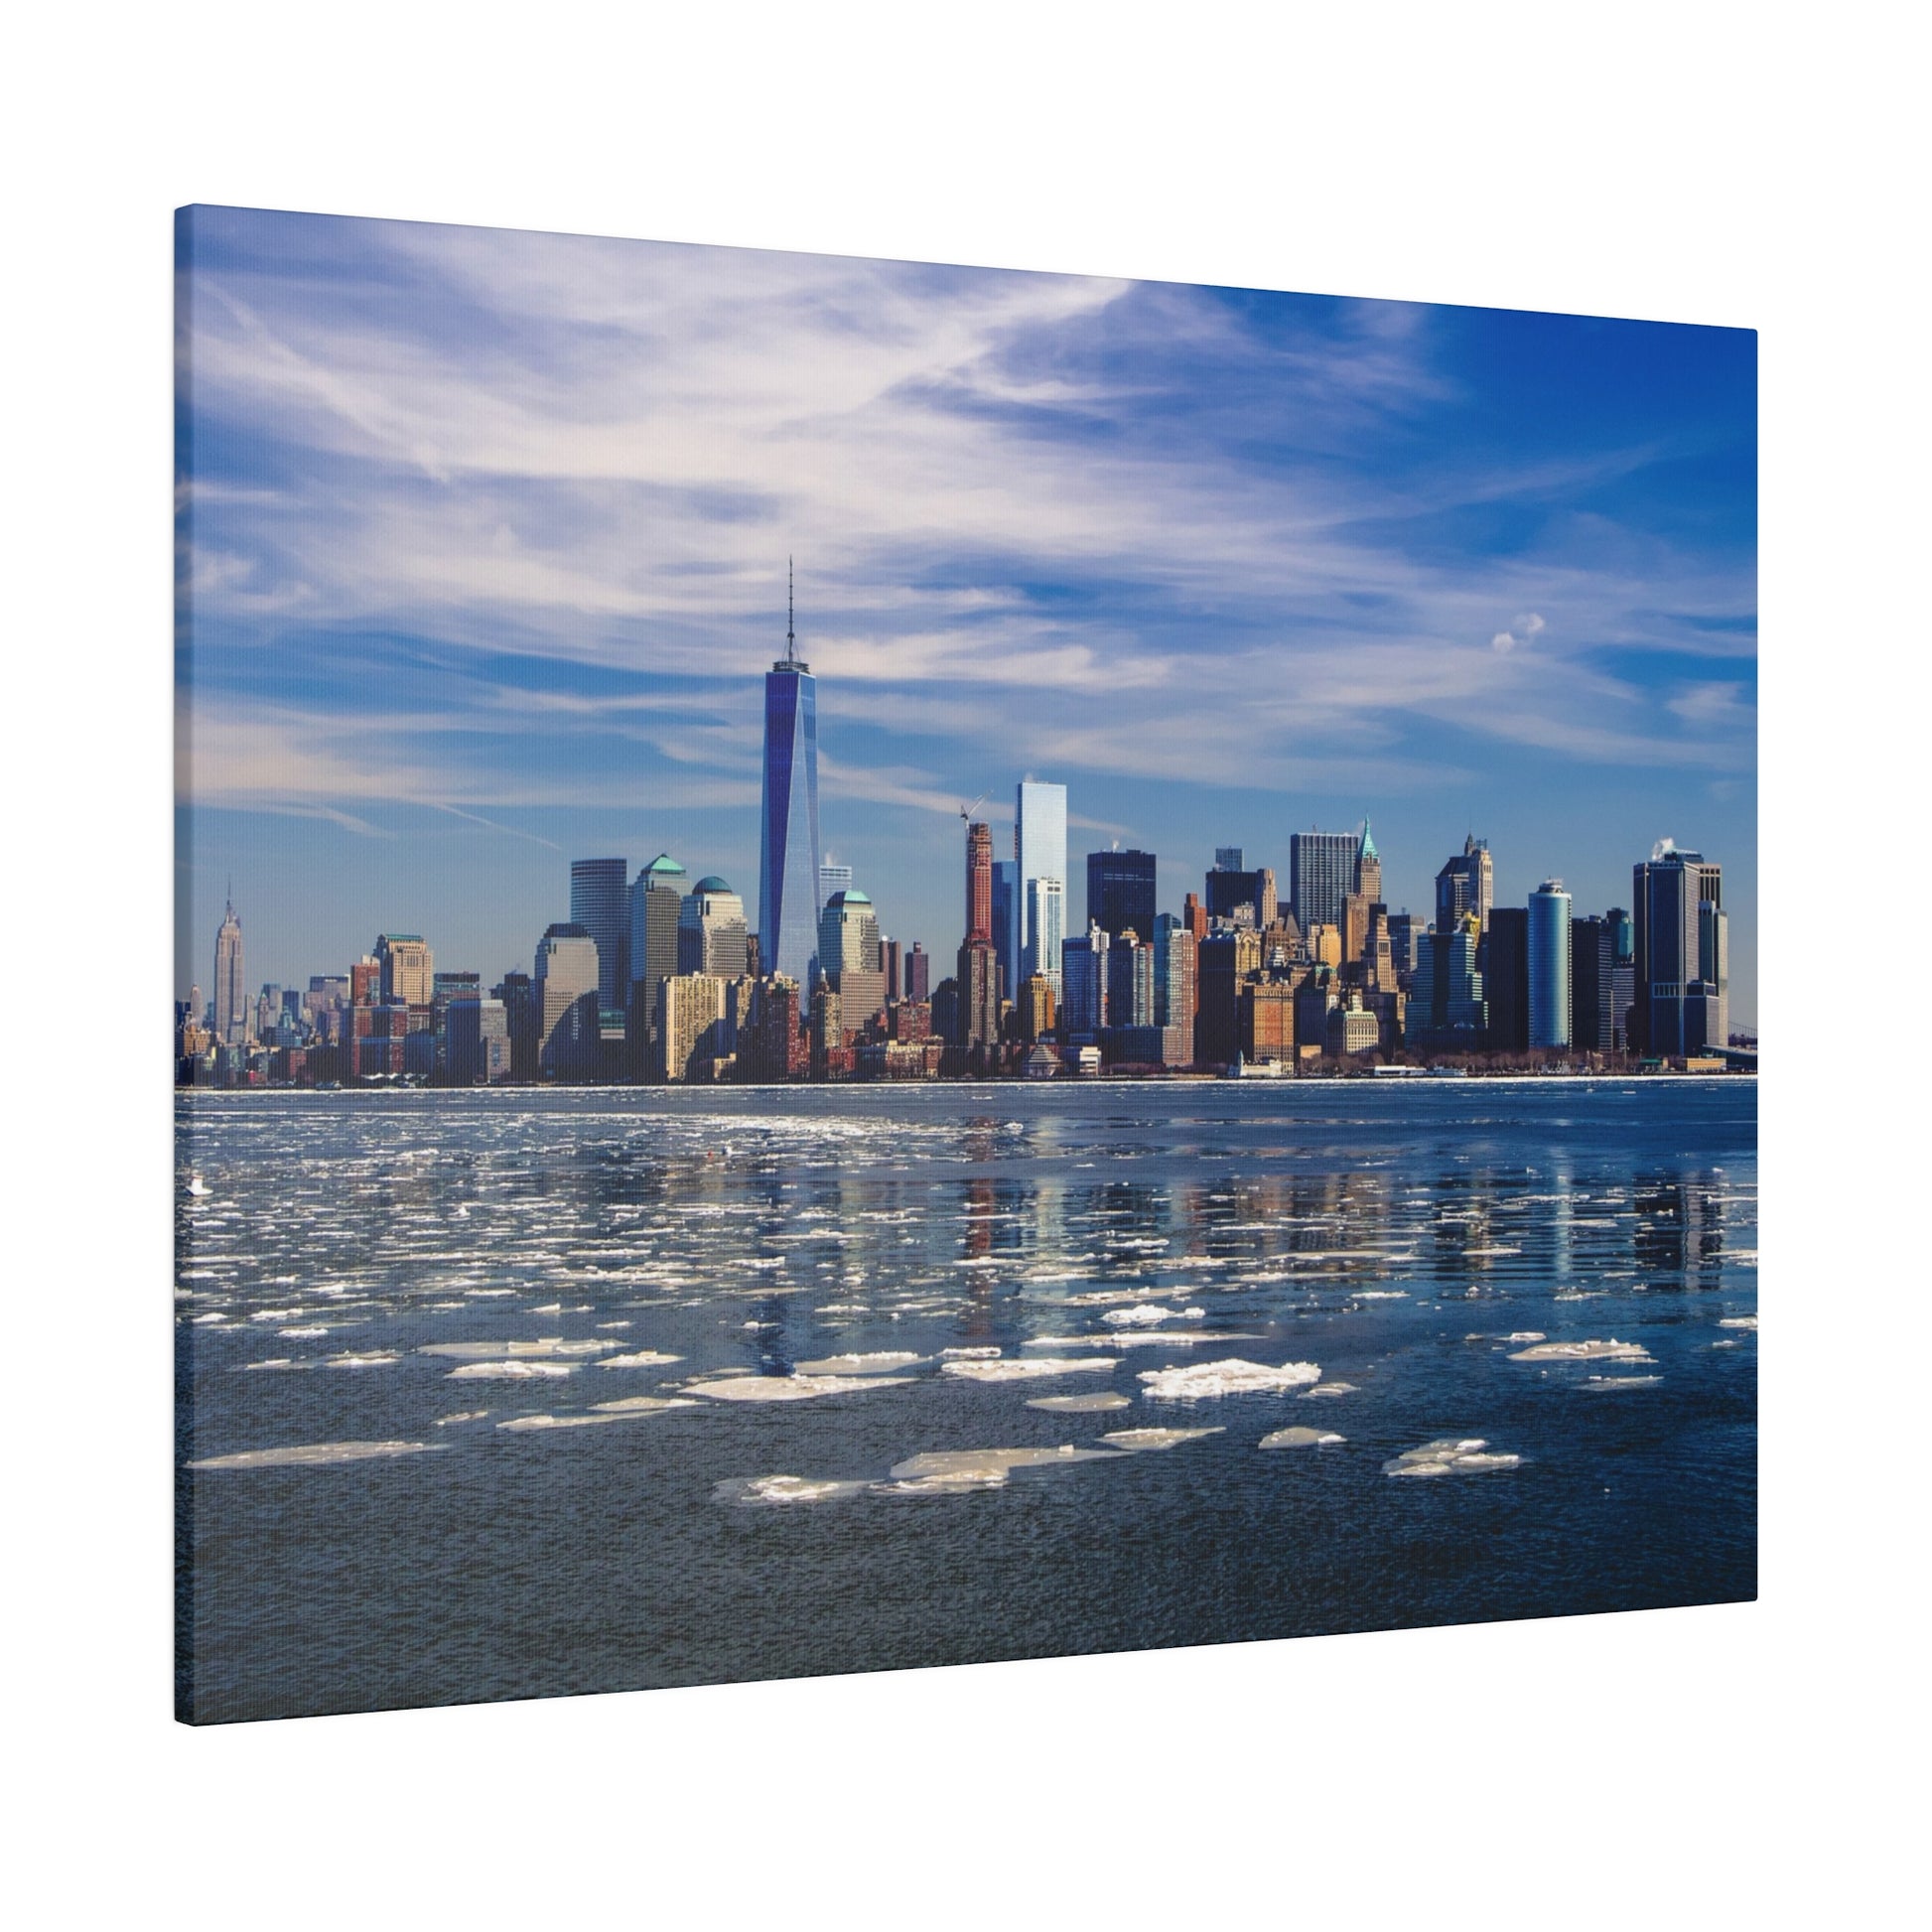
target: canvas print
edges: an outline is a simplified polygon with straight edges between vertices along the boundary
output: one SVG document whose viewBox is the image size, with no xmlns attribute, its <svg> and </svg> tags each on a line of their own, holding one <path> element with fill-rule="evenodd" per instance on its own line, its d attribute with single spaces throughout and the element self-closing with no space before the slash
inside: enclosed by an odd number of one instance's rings
<svg viewBox="0 0 1932 1932">
<path fill-rule="evenodd" d="M 1755 1594 L 1756 1243 L 1755 337 L 1746 330 L 196 207 L 178 215 L 176 1263 L 178 1714 L 212 1723 L 1735 1601 Z"/>
</svg>

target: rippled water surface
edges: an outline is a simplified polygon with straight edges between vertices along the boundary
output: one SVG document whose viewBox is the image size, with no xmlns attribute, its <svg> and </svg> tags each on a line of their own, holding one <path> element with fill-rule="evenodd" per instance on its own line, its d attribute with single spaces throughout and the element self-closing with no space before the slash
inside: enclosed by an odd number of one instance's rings
<svg viewBox="0 0 1932 1932">
<path fill-rule="evenodd" d="M 1187 1083 L 179 1097 L 178 1432 L 183 1711 L 218 1721 L 1736 1599 L 1755 1593 L 1755 1081 Z"/>
</svg>

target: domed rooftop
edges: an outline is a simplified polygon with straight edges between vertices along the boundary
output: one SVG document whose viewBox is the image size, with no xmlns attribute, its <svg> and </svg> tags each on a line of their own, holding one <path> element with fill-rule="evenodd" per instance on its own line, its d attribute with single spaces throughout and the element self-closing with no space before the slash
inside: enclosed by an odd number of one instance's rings
<svg viewBox="0 0 1932 1932">
<path fill-rule="evenodd" d="M 872 902 L 869 897 L 863 890 L 853 889 L 843 889 L 834 893 L 827 901 L 827 907 L 843 905 L 870 906 Z"/>
<path fill-rule="evenodd" d="M 715 875 L 708 875 L 698 881 L 693 890 L 699 894 L 730 894 L 732 890 L 726 881 Z"/>
</svg>

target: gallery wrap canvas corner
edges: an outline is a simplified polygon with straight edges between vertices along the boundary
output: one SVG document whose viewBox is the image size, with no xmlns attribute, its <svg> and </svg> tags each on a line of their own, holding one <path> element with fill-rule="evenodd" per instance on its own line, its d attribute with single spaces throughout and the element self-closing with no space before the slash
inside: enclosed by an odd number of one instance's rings
<svg viewBox="0 0 1932 1932">
<path fill-rule="evenodd" d="M 199 1724 L 1733 1601 L 1756 1593 L 1756 351 L 1747 330 L 198 207 L 177 216 L 176 1710 Z"/>
</svg>

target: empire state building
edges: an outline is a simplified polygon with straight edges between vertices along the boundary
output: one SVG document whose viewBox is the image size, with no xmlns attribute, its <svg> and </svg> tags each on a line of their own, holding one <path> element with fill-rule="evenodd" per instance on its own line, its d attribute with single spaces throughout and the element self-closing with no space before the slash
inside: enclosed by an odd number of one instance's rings
<svg viewBox="0 0 1932 1932">
<path fill-rule="evenodd" d="M 819 913 L 820 848 L 816 748 L 816 686 L 807 664 L 796 656 L 790 579 L 788 567 L 787 649 L 765 676 L 759 935 L 761 971 L 786 975 L 804 988 L 810 984 L 816 951 Z"/>
</svg>

